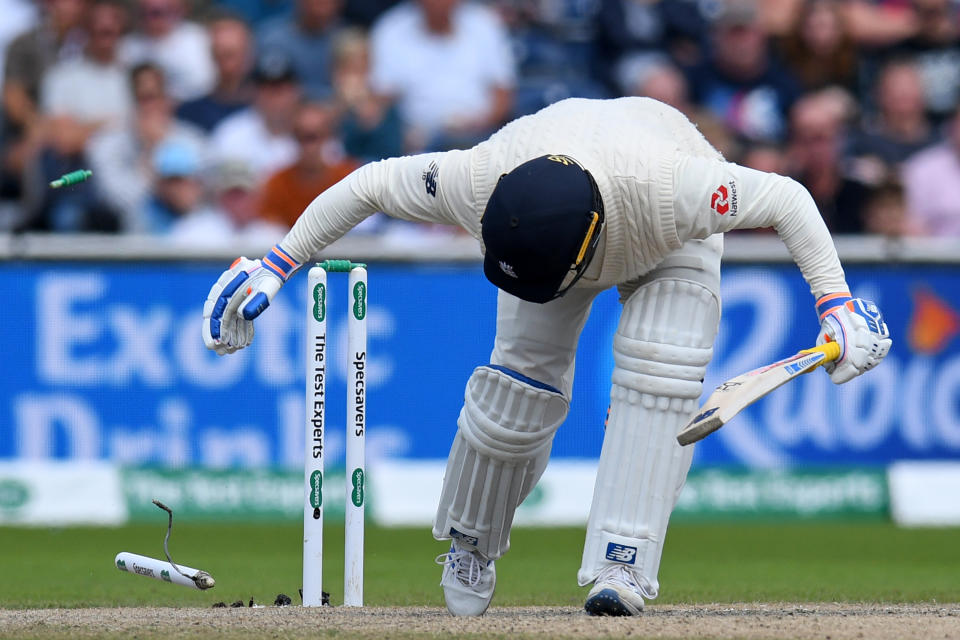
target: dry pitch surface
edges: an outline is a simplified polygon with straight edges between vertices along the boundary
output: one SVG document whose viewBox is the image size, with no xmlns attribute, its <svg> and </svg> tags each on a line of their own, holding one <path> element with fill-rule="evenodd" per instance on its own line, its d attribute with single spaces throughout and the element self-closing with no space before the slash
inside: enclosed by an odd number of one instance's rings
<svg viewBox="0 0 960 640">
<path fill-rule="evenodd" d="M 751 603 L 712 605 L 666 605 L 652 607 L 640 618 L 591 618 L 580 609 L 571 607 L 493 608 L 483 618 L 455 619 L 438 608 L 324 608 L 278 607 L 222 609 L 177 608 L 132 608 L 0 610 L 0 638 L 112 637 L 163 638 L 237 637 L 242 638 L 597 638 L 809 639 L 832 640 L 855 639 L 960 638 L 960 604 L 890 605 Z"/>
</svg>

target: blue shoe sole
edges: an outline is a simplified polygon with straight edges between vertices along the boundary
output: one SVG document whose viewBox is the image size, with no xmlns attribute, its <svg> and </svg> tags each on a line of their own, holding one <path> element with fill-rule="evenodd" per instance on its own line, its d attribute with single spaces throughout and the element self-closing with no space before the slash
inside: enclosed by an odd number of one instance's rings
<svg viewBox="0 0 960 640">
<path fill-rule="evenodd" d="M 629 616 L 633 615 L 629 609 L 624 605 L 616 591 L 612 589 L 604 589 L 588 599 L 583 607 L 589 616 Z"/>
</svg>

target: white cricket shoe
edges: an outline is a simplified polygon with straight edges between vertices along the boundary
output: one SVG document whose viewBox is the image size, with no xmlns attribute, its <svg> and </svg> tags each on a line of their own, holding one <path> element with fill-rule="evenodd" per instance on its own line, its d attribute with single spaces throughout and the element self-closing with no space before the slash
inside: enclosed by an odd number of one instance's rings
<svg viewBox="0 0 960 640">
<path fill-rule="evenodd" d="M 644 597 L 651 598 L 633 571 L 624 565 L 616 564 L 605 568 L 598 577 L 589 593 L 584 607 L 589 616 L 633 616 L 640 615 L 644 608 Z"/>
<path fill-rule="evenodd" d="M 488 560 L 477 551 L 462 548 L 457 540 L 453 540 L 449 551 L 438 556 L 435 561 L 444 567 L 441 582 L 444 591 L 445 601 L 448 611 L 455 616 L 480 616 L 487 610 L 494 594 L 496 578 L 494 560 Z"/>
</svg>

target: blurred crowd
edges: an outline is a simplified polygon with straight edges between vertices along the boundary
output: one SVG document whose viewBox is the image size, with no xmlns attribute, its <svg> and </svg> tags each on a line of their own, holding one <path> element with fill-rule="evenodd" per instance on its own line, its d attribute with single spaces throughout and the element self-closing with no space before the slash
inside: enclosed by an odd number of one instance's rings
<svg viewBox="0 0 960 640">
<path fill-rule="evenodd" d="M 267 243 L 278 240 L 315 196 L 365 162 L 403 154 L 471 146 L 508 121 L 567 97 L 650 96 L 681 109 L 731 162 L 795 177 L 809 189 L 833 233 L 960 236 L 960 4 L 957 0 L 32 0 L 0 0 L 0 68 L 3 74 L 0 128 L 0 232 L 23 231 L 150 233 L 203 247 L 245 240 Z M 48 189 L 49 181 L 78 168 L 92 168 L 93 179 L 67 189 Z M 392 221 L 375 216 L 359 232 L 390 233 Z M 417 234 L 441 233 L 418 226 Z"/>
</svg>

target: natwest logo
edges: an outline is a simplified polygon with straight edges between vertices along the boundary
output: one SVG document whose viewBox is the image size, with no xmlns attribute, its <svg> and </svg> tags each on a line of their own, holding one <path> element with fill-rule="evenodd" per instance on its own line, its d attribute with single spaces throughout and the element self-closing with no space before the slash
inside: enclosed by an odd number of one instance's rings
<svg viewBox="0 0 960 640">
<path fill-rule="evenodd" d="M 729 214 L 732 218 L 738 214 L 738 191 L 736 181 L 732 179 L 725 184 L 721 184 L 711 195 L 710 206 L 712 210 L 721 215 Z"/>
<path fill-rule="evenodd" d="M 729 197 L 729 191 L 725 185 L 720 185 L 713 193 L 711 197 L 711 208 L 719 214 L 722 215 L 726 214 L 730 210 Z"/>
</svg>

